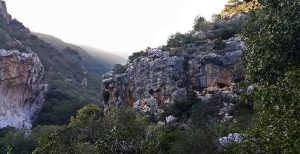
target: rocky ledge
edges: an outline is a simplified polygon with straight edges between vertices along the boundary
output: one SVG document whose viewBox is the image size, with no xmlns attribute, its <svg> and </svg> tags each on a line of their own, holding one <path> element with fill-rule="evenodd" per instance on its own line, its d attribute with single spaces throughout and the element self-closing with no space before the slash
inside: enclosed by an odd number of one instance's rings
<svg viewBox="0 0 300 154">
<path fill-rule="evenodd" d="M 35 115 L 41 107 L 44 101 L 44 95 L 47 90 L 47 85 L 44 81 L 44 70 L 43 66 L 38 57 L 36 53 L 21 53 L 18 51 L 9 51 L 0 49 L 0 128 L 10 126 L 10 127 L 30 129 L 32 125 L 32 120 Z"/>
</svg>

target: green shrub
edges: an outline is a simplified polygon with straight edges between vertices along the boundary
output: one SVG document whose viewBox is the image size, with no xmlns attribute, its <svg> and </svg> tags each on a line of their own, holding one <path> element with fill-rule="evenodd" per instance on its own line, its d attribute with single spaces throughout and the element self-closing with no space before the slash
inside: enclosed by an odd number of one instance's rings
<svg viewBox="0 0 300 154">
<path fill-rule="evenodd" d="M 210 25 L 211 25 L 208 21 L 207 22 L 205 18 L 199 15 L 194 19 L 194 25 L 193 27 L 194 31 L 201 31 L 205 32 L 210 29 Z"/>
<path fill-rule="evenodd" d="M 300 66 L 300 38 L 300 24 L 298 24 L 300 21 L 299 4 L 294 1 L 288 0 L 286 1 L 278 0 L 266 1 L 264 10 L 257 11 L 252 13 L 244 24 L 243 35 L 247 46 L 246 63 L 246 72 L 249 78 L 248 79 L 254 82 L 268 82 L 273 83 L 281 78 L 289 68 Z"/>
<path fill-rule="evenodd" d="M 164 114 L 163 117 L 166 117 L 170 115 L 173 115 L 177 117 L 184 118 L 189 118 L 190 116 L 190 112 L 194 104 L 199 103 L 199 100 L 198 100 L 195 92 L 191 91 L 189 91 L 186 99 L 180 102 L 173 102 L 175 103 L 171 105 Z"/>
<path fill-rule="evenodd" d="M 232 37 L 236 34 L 239 33 L 240 28 L 237 28 L 240 26 L 232 26 L 232 25 L 222 30 L 220 34 L 220 38 L 224 40 L 226 40 Z"/>
<path fill-rule="evenodd" d="M 223 41 L 222 39 L 218 39 L 214 41 L 214 44 L 213 49 L 217 50 L 221 50 L 225 48 L 226 46 L 226 45 Z"/>
<path fill-rule="evenodd" d="M 213 153 L 217 152 L 214 150 L 216 149 L 214 139 L 214 135 L 210 132 L 205 129 L 201 128 L 190 128 L 186 131 L 182 131 L 180 135 L 178 135 L 169 152 L 169 153 L 180 154 L 187 153 L 191 154 L 208 153 Z"/>
<path fill-rule="evenodd" d="M 121 74 L 125 73 L 125 72 L 127 68 L 125 65 L 117 64 L 115 66 L 114 64 L 113 71 L 115 74 Z"/>
<path fill-rule="evenodd" d="M 181 47 L 185 45 L 192 44 L 197 45 L 201 45 L 202 43 L 202 41 L 195 37 L 193 37 L 192 33 L 180 34 L 182 33 L 177 33 L 175 34 L 170 36 L 167 42 L 167 47 Z"/>
<path fill-rule="evenodd" d="M 147 128 L 149 125 L 145 118 L 135 114 L 134 112 L 128 109 L 123 109 L 115 110 L 109 113 L 106 117 L 102 117 L 99 113 L 100 109 L 94 106 L 88 106 L 78 112 L 76 117 L 72 119 L 68 127 L 60 131 L 52 133 L 43 137 L 40 141 L 38 146 L 33 153 L 77 153 L 78 151 L 90 153 L 140 153 L 143 148 L 143 140 L 146 140 L 146 136 Z"/>
<path fill-rule="evenodd" d="M 288 72 L 283 80 L 278 82 L 271 85 L 260 85 L 255 92 L 254 100 L 255 104 L 255 108 L 259 115 L 256 120 L 256 128 L 254 129 L 253 136 L 257 138 L 262 147 L 264 151 L 271 152 L 294 153 L 298 153 L 300 149 L 300 140 L 298 136 L 300 133 L 299 127 L 300 123 L 299 119 L 300 117 L 298 113 L 300 112 L 300 71 L 298 70 L 296 71 Z"/>
<path fill-rule="evenodd" d="M 140 57 L 144 57 L 148 56 L 148 53 L 144 51 L 139 51 L 141 52 L 134 52 L 130 57 L 129 55 L 129 59 L 128 57 L 130 63 L 131 63 L 136 59 Z"/>
<path fill-rule="evenodd" d="M 299 133 L 299 127 L 300 95 L 300 73 L 299 69 L 300 65 L 300 38 L 299 26 L 300 18 L 300 4 L 293 0 L 267 0 L 262 3 L 266 6 L 261 10 L 252 13 L 246 21 L 243 32 L 244 39 L 247 47 L 246 58 L 246 72 L 248 80 L 255 83 L 258 86 L 254 92 L 253 100 L 254 108 L 256 112 L 256 125 L 249 135 L 249 140 L 254 140 L 257 142 L 251 143 L 252 147 L 259 147 L 258 150 L 264 153 L 299 153 L 300 146 Z"/>
</svg>

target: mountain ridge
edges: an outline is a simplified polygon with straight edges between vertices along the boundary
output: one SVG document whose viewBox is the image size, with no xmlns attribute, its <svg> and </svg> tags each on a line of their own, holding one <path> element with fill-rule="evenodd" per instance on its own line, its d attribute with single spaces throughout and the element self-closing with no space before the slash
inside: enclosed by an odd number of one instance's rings
<svg viewBox="0 0 300 154">
<path fill-rule="evenodd" d="M 67 48 L 70 48 L 74 50 L 79 51 L 79 53 L 83 59 L 83 65 L 89 70 L 97 74 L 102 74 L 106 72 L 101 69 L 102 68 L 104 67 L 104 70 L 107 70 L 112 69 L 115 64 L 122 64 L 126 63 L 126 59 L 122 57 L 112 54 L 103 50 L 92 47 L 85 45 L 77 45 L 70 43 L 68 43 L 61 39 L 51 35 L 41 33 L 33 32 L 34 35 L 37 36 L 44 41 L 50 44 L 58 50 L 62 52 Z"/>
</svg>

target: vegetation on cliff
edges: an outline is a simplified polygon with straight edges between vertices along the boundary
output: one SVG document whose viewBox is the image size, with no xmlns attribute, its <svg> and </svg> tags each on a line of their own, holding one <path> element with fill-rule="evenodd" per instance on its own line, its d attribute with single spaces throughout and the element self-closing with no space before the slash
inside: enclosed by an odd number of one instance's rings
<svg viewBox="0 0 300 154">
<path fill-rule="evenodd" d="M 238 16 L 240 12 L 249 12 L 246 18 L 238 18 L 237 22 L 230 22 L 221 15 L 214 21 L 207 21 L 200 16 L 196 17 L 193 31 L 186 34 L 176 34 L 171 36 L 167 44 L 163 49 L 170 51 L 170 54 L 184 57 L 195 52 L 190 47 L 198 47 L 202 51 L 201 45 L 212 44 L 210 51 L 221 52 L 226 49 L 226 41 L 232 37 L 241 34 L 246 44 L 247 50 L 244 56 L 244 71 L 246 80 L 238 85 L 239 99 L 231 99 L 227 100 L 218 93 L 210 94 L 214 99 L 202 103 L 195 91 L 188 91 L 186 99 L 174 102 L 165 112 L 159 122 L 152 117 L 137 113 L 130 108 L 122 107 L 118 109 L 114 109 L 104 115 L 102 107 L 95 105 L 88 105 L 78 111 L 76 115 L 69 119 L 57 117 L 53 113 L 65 114 L 66 110 L 69 117 L 75 114 L 73 109 L 81 107 L 81 101 L 89 100 L 80 93 L 81 86 L 75 86 L 77 92 L 73 93 L 74 84 L 67 84 L 55 75 L 53 75 L 57 82 L 51 84 L 56 87 L 47 95 L 51 106 L 46 106 L 45 110 L 55 108 L 55 112 L 47 112 L 55 124 L 67 124 L 62 126 L 37 127 L 24 139 L 24 131 L 8 128 L 0 131 L 0 151 L 8 153 L 59 153 L 231 153 L 299 153 L 300 145 L 299 135 L 300 91 L 300 74 L 299 70 L 300 62 L 300 25 L 300 4 L 293 0 L 263 0 L 258 7 L 253 7 L 253 1 L 246 1 L 239 3 L 235 6 L 226 7 L 222 13 Z M 229 101 L 237 106 L 229 113 L 235 117 L 234 121 L 222 122 L 218 120 L 220 116 L 218 107 Z M 226 136 L 231 133 L 237 133 L 242 136 L 241 140 L 220 145 L 220 137 Z M 129 59 L 131 63 L 147 56 L 147 51 L 141 51 L 133 54 Z M 122 65 L 116 65 L 113 72 L 120 75 L 126 71 L 126 67 Z M 63 101 L 75 105 L 70 114 L 69 106 L 65 105 L 62 110 Z M 102 94 L 106 103 L 109 99 L 110 93 L 106 91 Z M 165 120 L 170 116 L 176 116 L 171 118 L 177 118 L 175 123 Z M 56 72 L 48 71 L 49 75 Z"/>
</svg>

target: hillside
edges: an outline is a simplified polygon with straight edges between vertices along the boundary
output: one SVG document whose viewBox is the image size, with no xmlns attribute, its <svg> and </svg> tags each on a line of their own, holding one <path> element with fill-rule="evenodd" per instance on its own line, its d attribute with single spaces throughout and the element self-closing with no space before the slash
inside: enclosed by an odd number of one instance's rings
<svg viewBox="0 0 300 154">
<path fill-rule="evenodd" d="M 0 126 L 8 122 L 19 129 L 7 127 L 0 130 L 0 153 L 67 154 L 115 154 L 120 153 L 141 154 L 235 154 L 300 153 L 300 113 L 300 4 L 293 0 L 229 0 L 223 11 L 208 21 L 200 15 L 195 18 L 193 27 L 189 32 L 172 34 L 165 45 L 155 48 L 148 48 L 143 51 L 133 53 L 126 64 L 115 65 L 112 70 L 99 77 L 100 73 L 93 66 L 99 57 L 98 50 L 85 46 L 79 47 L 64 42 L 54 37 L 41 34 L 31 35 L 30 30 L 17 21 L 13 21 L 8 14 L 1 17 L 1 44 L 4 49 L 0 49 L 0 103 L 2 103 L 0 118 Z M 41 102 L 45 97 L 46 101 L 41 111 L 37 116 L 31 131 L 22 129 L 22 119 L 16 119 L 17 123 L 7 118 L 24 113 Z M 28 116 L 23 116 L 23 123 L 30 127 Z M 15 91 L 18 99 L 17 104 L 11 96 Z M 48 92 L 43 96 L 46 85 L 45 82 L 49 84 Z M 15 106 L 24 110 L 16 111 Z M 102 99 L 98 98 L 101 93 Z M 22 94 L 26 97 L 24 101 Z"/>
<path fill-rule="evenodd" d="M 75 115 L 76 111 L 81 108 L 86 104 L 92 103 L 97 104 L 101 104 L 101 97 L 100 93 L 101 85 L 101 74 L 111 69 L 113 65 L 112 62 L 108 64 L 92 57 L 79 47 L 72 46 L 77 49 L 67 48 L 63 48 L 70 45 L 63 42 L 58 39 L 52 39 L 55 44 L 54 45 L 46 42 L 31 33 L 30 29 L 25 26 L 20 22 L 15 19 L 12 19 L 6 9 L 6 5 L 4 1 L 1 1 L 0 13 L 0 48 L 7 50 L 16 50 L 22 53 L 29 53 L 33 52 L 37 54 L 42 64 L 45 71 L 44 78 L 48 85 L 48 89 L 45 95 L 45 100 L 44 105 L 35 119 L 34 125 L 53 124 L 57 124 L 59 125 L 66 124 L 69 120 L 71 116 Z"/>
<path fill-rule="evenodd" d="M 67 43 L 60 39 L 50 35 L 34 32 L 33 33 L 34 35 L 39 37 L 42 40 L 50 44 L 58 50 L 62 52 L 67 48 L 70 48 L 79 52 L 79 53 L 82 58 L 82 64 L 91 72 L 100 75 L 112 69 L 115 64 L 122 64 L 126 63 L 126 59 L 102 50 L 87 46 L 81 45 L 76 45 L 69 43 Z"/>
</svg>

